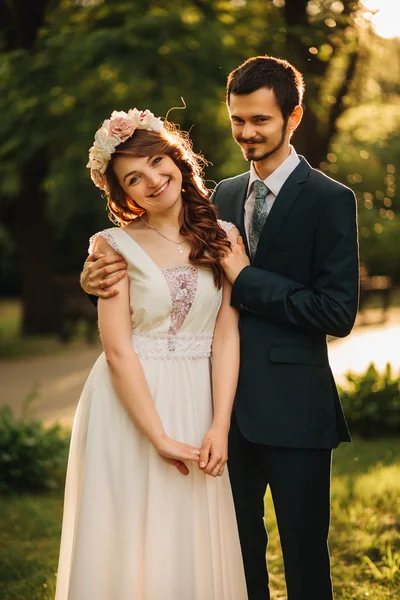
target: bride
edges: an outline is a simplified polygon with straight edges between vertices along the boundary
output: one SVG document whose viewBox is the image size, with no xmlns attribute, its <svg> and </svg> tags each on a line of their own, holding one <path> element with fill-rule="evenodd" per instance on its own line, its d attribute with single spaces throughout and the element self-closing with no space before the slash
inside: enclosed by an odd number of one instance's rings
<svg viewBox="0 0 400 600">
<path fill-rule="evenodd" d="M 127 276 L 119 280 L 114 297 L 98 301 L 99 328 L 104 351 L 94 366 L 82 392 L 73 427 L 67 475 L 56 600 L 247 600 L 247 594 L 231 491 L 226 466 L 228 432 L 239 367 L 238 312 L 230 306 L 230 287 L 219 261 L 239 237 L 236 227 L 218 221 L 201 176 L 200 157 L 194 154 L 189 140 L 170 123 L 161 121 L 149 112 L 132 109 L 127 113 L 115 111 L 96 133 L 88 163 L 94 183 L 106 194 L 111 218 L 117 225 L 92 236 L 89 249 L 102 253 L 105 258 L 118 252 L 128 264 Z"/>
</svg>

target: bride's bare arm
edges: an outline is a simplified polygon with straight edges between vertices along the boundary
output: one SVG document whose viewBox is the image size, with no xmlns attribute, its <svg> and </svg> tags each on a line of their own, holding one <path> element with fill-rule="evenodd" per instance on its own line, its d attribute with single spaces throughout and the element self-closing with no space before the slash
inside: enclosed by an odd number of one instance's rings
<svg viewBox="0 0 400 600">
<path fill-rule="evenodd" d="M 240 352 L 238 324 L 239 312 L 230 305 L 231 292 L 232 286 L 225 277 L 223 287 L 223 296 L 215 327 L 212 349 L 212 380 L 214 415 L 212 426 L 204 438 L 200 454 L 200 466 L 204 472 L 214 476 L 222 475 L 227 458 L 227 440 L 229 431 L 232 408 L 237 386 L 239 369 Z M 236 228 L 228 233 L 232 239 L 232 243 L 236 243 L 238 232 Z"/>
<path fill-rule="evenodd" d="M 193 460 L 198 461 L 198 449 L 171 439 L 165 434 L 162 423 L 156 409 L 139 359 L 132 347 L 131 340 L 132 329 L 129 296 L 129 279 L 125 277 L 116 284 L 120 293 L 106 300 L 99 298 L 98 306 L 99 328 L 103 347 L 114 387 L 119 398 L 133 422 L 148 438 L 158 452 L 164 457 L 172 460 L 179 470 L 183 473 L 188 468 L 182 469 L 182 464 L 177 464 L 173 461 Z M 106 255 L 113 251 L 105 239 L 100 235 L 96 242 L 96 250 Z"/>
</svg>

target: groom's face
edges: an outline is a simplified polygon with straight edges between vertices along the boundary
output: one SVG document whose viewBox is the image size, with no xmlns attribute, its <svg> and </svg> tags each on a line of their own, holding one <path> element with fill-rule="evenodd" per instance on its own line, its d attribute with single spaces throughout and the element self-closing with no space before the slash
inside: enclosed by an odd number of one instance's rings
<svg viewBox="0 0 400 600">
<path fill-rule="evenodd" d="M 235 140 L 240 146 L 246 160 L 257 161 L 263 160 L 274 154 L 288 142 L 289 138 L 288 122 L 283 116 L 273 91 L 266 88 L 262 88 L 254 92 L 244 95 L 231 94 L 228 107 L 232 129 L 232 134 Z"/>
</svg>

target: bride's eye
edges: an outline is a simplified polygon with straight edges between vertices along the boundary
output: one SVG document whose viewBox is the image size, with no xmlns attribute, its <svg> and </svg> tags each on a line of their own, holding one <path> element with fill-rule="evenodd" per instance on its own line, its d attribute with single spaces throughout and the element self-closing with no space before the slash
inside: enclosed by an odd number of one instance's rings
<svg viewBox="0 0 400 600">
<path fill-rule="evenodd" d="M 156 166 L 157 165 L 162 161 L 163 157 L 156 157 L 153 161 L 153 166 Z"/>
<path fill-rule="evenodd" d="M 129 181 L 129 185 L 134 185 L 139 180 L 139 176 L 135 176 Z"/>
</svg>

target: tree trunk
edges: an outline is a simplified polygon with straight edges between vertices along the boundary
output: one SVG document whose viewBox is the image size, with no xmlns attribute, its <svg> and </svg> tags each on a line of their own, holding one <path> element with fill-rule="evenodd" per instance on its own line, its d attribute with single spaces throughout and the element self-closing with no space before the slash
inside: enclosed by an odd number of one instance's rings
<svg viewBox="0 0 400 600">
<path fill-rule="evenodd" d="M 39 151 L 26 163 L 22 174 L 23 180 L 20 193 L 16 203 L 16 212 L 14 216 L 13 230 L 17 244 L 20 261 L 22 284 L 22 299 L 23 311 L 22 334 L 39 334 L 48 333 L 54 330 L 56 308 L 53 296 L 50 242 L 49 227 L 46 214 L 46 194 L 42 186 L 48 170 L 48 159 L 44 151 Z"/>
<path fill-rule="evenodd" d="M 325 132 L 321 135 L 320 130 L 319 131 L 320 125 L 314 112 L 307 107 L 305 102 L 303 119 L 299 127 L 298 132 L 295 133 L 293 142 L 297 152 L 305 157 L 312 167 L 319 168 L 320 162 L 324 160 L 328 152 L 330 143 L 330 139 Z"/>
<path fill-rule="evenodd" d="M 53 298 L 53 289 L 51 273 L 51 256 L 49 230 L 46 213 L 46 193 L 42 186 L 48 172 L 49 162 L 46 152 L 42 150 L 33 154 L 21 170 L 21 189 L 19 194 L 13 201 L 10 213 L 10 228 L 16 241 L 20 261 L 23 313 L 22 334 L 40 334 L 54 331 L 54 316 L 56 305 Z M 11 51 L 17 49 L 33 51 L 40 28 L 44 25 L 46 11 L 50 4 L 49 0 L 15 0 L 14 2 L 0 3 L 0 15 L 6 50 Z"/>
<path fill-rule="evenodd" d="M 285 16 L 288 27 L 286 44 L 289 59 L 293 59 L 293 64 L 301 71 L 308 74 L 308 78 L 304 106 L 305 110 L 302 122 L 294 138 L 296 149 L 299 153 L 304 155 L 314 168 L 318 168 L 321 162 L 326 159 L 332 139 L 337 130 L 337 121 L 346 108 L 343 99 L 348 92 L 355 73 L 359 54 L 358 47 L 350 52 L 346 71 L 344 75 L 343 82 L 336 94 L 336 104 L 326 104 L 325 108 L 328 125 L 322 124 L 311 106 L 307 104 L 307 97 L 320 98 L 320 85 L 329 74 L 329 62 L 322 61 L 309 53 L 308 43 L 303 42 L 303 38 L 308 28 L 313 32 L 314 26 L 309 24 L 307 13 L 308 0 L 285 0 Z M 357 0 L 344 0 L 344 13 L 348 16 L 355 10 L 358 4 Z M 338 34 L 342 34 L 345 25 L 337 24 Z M 338 51 L 340 46 L 333 50 Z"/>
</svg>

